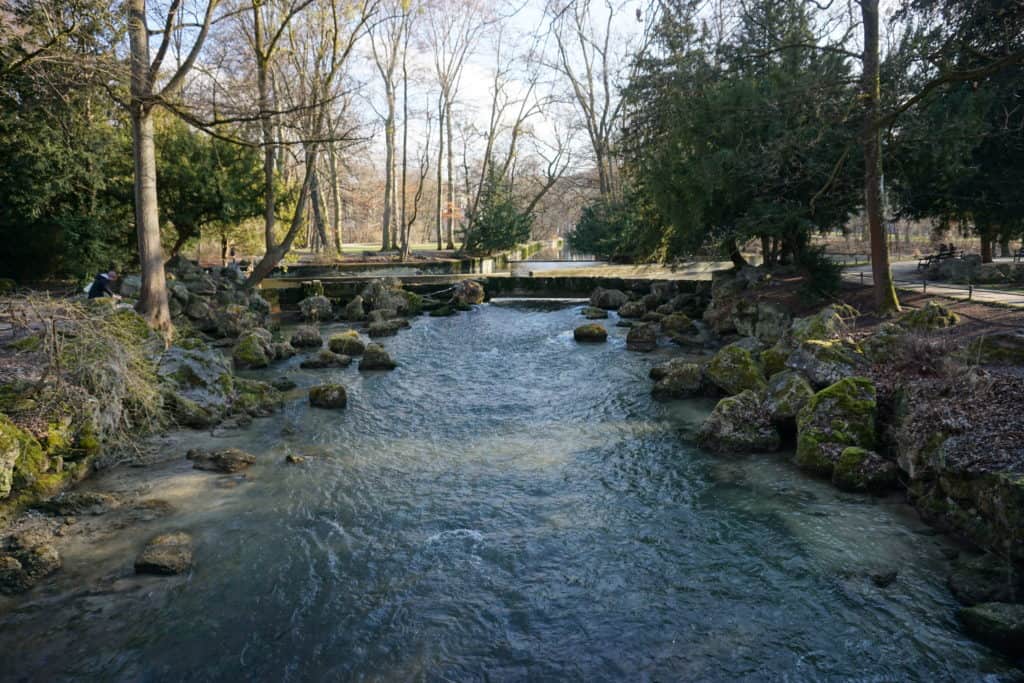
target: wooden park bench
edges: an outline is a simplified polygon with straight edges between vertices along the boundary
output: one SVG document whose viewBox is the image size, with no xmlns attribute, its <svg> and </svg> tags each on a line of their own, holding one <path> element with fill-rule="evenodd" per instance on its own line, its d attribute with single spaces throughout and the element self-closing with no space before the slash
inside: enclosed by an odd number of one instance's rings
<svg viewBox="0 0 1024 683">
<path fill-rule="evenodd" d="M 1024 245 L 1014 253 L 1013 260 L 1014 263 L 1019 263 L 1024 261 Z"/>
</svg>

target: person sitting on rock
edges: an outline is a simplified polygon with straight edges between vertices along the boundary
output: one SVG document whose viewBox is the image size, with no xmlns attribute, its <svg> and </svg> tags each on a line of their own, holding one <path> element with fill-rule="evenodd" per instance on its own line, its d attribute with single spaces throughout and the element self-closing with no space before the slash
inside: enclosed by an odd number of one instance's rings
<svg viewBox="0 0 1024 683">
<path fill-rule="evenodd" d="M 100 298 L 109 296 L 119 300 L 121 297 L 113 291 L 113 284 L 117 277 L 116 269 L 112 264 L 106 271 L 99 273 L 90 287 L 88 293 L 88 299 Z"/>
</svg>

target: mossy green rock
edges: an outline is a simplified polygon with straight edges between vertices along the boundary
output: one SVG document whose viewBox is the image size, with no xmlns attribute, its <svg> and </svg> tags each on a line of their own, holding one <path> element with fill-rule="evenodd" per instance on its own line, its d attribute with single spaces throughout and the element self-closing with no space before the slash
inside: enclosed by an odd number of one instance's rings
<svg viewBox="0 0 1024 683">
<path fill-rule="evenodd" d="M 328 341 L 328 348 L 335 353 L 351 356 L 361 356 L 365 349 L 365 344 L 361 339 L 357 330 L 347 330 L 331 336 Z"/>
<path fill-rule="evenodd" d="M 232 412 L 236 414 L 244 413 L 256 417 L 265 417 L 271 415 L 283 405 L 283 397 L 280 391 L 267 382 L 236 377 L 234 381 L 235 394 L 232 404 Z"/>
<path fill-rule="evenodd" d="M 873 451 L 858 447 L 848 447 L 843 450 L 835 464 L 832 476 L 832 482 L 836 487 L 846 491 L 857 492 L 880 493 L 896 487 L 898 480 L 898 468 L 895 462 L 886 460 Z"/>
<path fill-rule="evenodd" d="M 926 331 L 946 328 L 954 326 L 959 323 L 959 316 L 937 302 L 929 301 L 923 308 L 906 313 L 899 320 L 899 324 L 908 329 L 918 331 Z"/>
<path fill-rule="evenodd" d="M 44 471 L 47 463 L 46 456 L 41 445 L 32 435 L 19 428 L 5 416 L 0 413 L 0 498 L 5 498 L 10 495 L 17 479 L 22 482 L 27 478 L 34 480 L 34 474 Z"/>
<path fill-rule="evenodd" d="M 882 324 L 867 339 L 863 340 L 861 347 L 867 359 L 876 362 L 884 362 L 893 358 L 898 348 L 908 331 L 906 328 L 896 323 L 887 322 Z"/>
<path fill-rule="evenodd" d="M 313 387 L 309 391 L 309 402 L 311 406 L 328 409 L 341 409 L 346 407 L 347 403 L 347 392 L 344 386 L 336 384 L 325 384 Z"/>
<path fill-rule="evenodd" d="M 693 331 L 693 322 L 685 313 L 672 313 L 663 317 L 660 322 L 663 332 L 670 335 L 686 333 Z"/>
<path fill-rule="evenodd" d="M 622 318 L 641 318 L 647 311 L 646 305 L 639 301 L 628 301 L 620 306 L 617 311 L 619 316 Z"/>
<path fill-rule="evenodd" d="M 788 370 L 775 374 L 769 379 L 765 403 L 765 407 L 772 419 L 779 422 L 792 420 L 796 418 L 800 411 L 814 395 L 814 390 L 805 377 L 799 372 Z"/>
<path fill-rule="evenodd" d="M 859 374 L 866 367 L 866 359 L 859 347 L 851 342 L 840 340 L 830 341 L 814 339 L 802 342 L 786 360 L 786 368 L 801 371 L 817 389 L 829 386 L 845 378 Z"/>
<path fill-rule="evenodd" d="M 374 343 L 370 343 L 366 348 L 359 365 L 359 370 L 363 371 L 380 370 L 392 370 L 397 367 L 397 363 L 383 347 Z"/>
<path fill-rule="evenodd" d="M 420 315 L 424 309 L 424 300 L 422 296 L 413 292 L 404 289 L 398 291 L 397 294 L 404 299 L 404 304 L 399 306 L 399 312 L 405 315 L 410 316 Z"/>
<path fill-rule="evenodd" d="M 161 357 L 158 374 L 165 387 L 164 395 L 165 407 L 170 410 L 171 415 L 179 424 L 196 428 L 204 428 L 217 423 L 228 412 L 234 393 L 234 380 L 229 361 L 216 350 L 203 347 L 184 349 L 180 347 L 172 347 Z"/>
<path fill-rule="evenodd" d="M 758 358 L 766 376 L 770 377 L 786 369 L 786 361 L 794 349 L 781 340 L 771 347 L 761 351 Z"/>
<path fill-rule="evenodd" d="M 703 388 L 703 370 L 701 366 L 695 363 L 673 361 L 669 365 L 667 372 L 659 379 L 652 389 L 652 395 L 657 399 L 678 399 L 694 397 L 702 394 Z"/>
<path fill-rule="evenodd" d="M 985 603 L 960 609 L 957 616 L 969 634 L 978 640 L 1011 656 L 1018 657 L 1024 652 L 1024 604 L 996 603 Z"/>
<path fill-rule="evenodd" d="M 606 310 L 592 306 L 586 306 L 581 310 L 582 315 L 588 319 L 604 319 L 608 318 L 608 314 Z"/>
<path fill-rule="evenodd" d="M 291 345 L 296 348 L 320 348 L 323 344 L 323 340 L 319 331 L 316 327 L 310 326 L 299 326 L 293 333 L 290 339 Z"/>
<path fill-rule="evenodd" d="M 810 339 L 825 340 L 837 338 L 847 333 L 851 324 L 859 314 L 855 308 L 845 304 L 833 304 L 810 316 L 794 319 L 790 326 L 788 336 L 796 344 Z"/>
<path fill-rule="evenodd" d="M 877 407 L 875 386 L 866 378 L 855 377 L 842 380 L 816 393 L 801 410 L 797 419 L 798 435 L 796 461 L 801 468 L 818 475 L 831 477 L 836 463 L 845 449 L 850 446 L 873 449 L 876 441 L 875 424 Z"/>
<path fill-rule="evenodd" d="M 587 343 L 596 342 L 605 342 L 607 339 L 607 331 L 602 325 L 595 323 L 591 323 L 577 326 L 573 332 L 574 341 Z"/>
<path fill-rule="evenodd" d="M 698 433 L 698 444 L 707 449 L 722 453 L 738 453 L 774 451 L 778 449 L 781 441 L 779 432 L 771 422 L 768 414 L 764 409 L 761 397 L 753 391 L 747 390 L 737 395 L 721 399 L 712 412 L 702 425 Z"/>
<path fill-rule="evenodd" d="M 246 333 L 240 339 L 233 352 L 234 366 L 241 369 L 266 367 L 275 357 L 275 351 L 271 335 L 268 331 L 260 329 Z"/>
<path fill-rule="evenodd" d="M 734 395 L 746 390 L 763 391 L 768 387 L 763 373 L 750 351 L 739 346 L 731 345 L 720 350 L 713 358 L 707 368 L 707 376 L 708 380 L 727 394 Z"/>
<path fill-rule="evenodd" d="M 431 310 L 429 314 L 430 317 L 448 317 L 454 315 L 455 313 L 451 306 L 444 304 L 446 305 L 439 306 Z"/>
</svg>

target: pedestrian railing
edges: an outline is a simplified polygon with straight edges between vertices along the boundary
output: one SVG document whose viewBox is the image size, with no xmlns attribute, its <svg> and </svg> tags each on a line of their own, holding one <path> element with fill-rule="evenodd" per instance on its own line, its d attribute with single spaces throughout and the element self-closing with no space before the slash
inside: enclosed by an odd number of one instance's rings
<svg viewBox="0 0 1024 683">
<path fill-rule="evenodd" d="M 930 293 L 939 296 L 985 303 L 996 303 L 1017 306 L 1024 306 L 1024 292 L 978 287 L 972 284 L 961 285 L 946 283 L 930 282 L 926 279 L 918 280 L 909 280 L 893 279 L 894 284 L 897 289 L 912 291 L 919 291 L 925 294 Z M 873 286 L 874 282 L 872 273 L 864 271 L 843 273 L 843 281 L 859 284 L 863 286 Z"/>
</svg>

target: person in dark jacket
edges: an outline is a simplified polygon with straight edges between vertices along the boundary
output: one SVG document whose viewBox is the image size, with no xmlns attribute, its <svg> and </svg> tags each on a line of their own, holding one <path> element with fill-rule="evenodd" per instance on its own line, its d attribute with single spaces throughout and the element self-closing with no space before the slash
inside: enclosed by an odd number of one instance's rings
<svg viewBox="0 0 1024 683">
<path fill-rule="evenodd" d="M 97 275 L 88 292 L 88 298 L 91 299 L 99 298 L 108 296 L 116 298 L 120 298 L 113 290 L 113 284 L 117 278 L 116 267 L 110 266 L 106 272 L 102 272 Z"/>
</svg>

